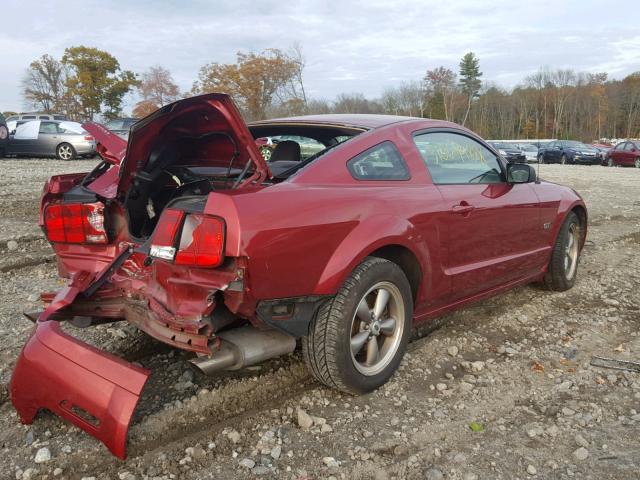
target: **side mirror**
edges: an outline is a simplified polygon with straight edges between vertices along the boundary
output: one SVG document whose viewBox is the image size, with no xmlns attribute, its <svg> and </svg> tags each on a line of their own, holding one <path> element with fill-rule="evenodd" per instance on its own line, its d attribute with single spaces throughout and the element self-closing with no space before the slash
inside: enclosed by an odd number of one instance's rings
<svg viewBox="0 0 640 480">
<path fill-rule="evenodd" d="M 531 165 L 522 163 L 511 163 L 507 165 L 507 183 L 512 184 L 528 183 L 535 182 L 537 179 L 536 171 Z"/>
</svg>

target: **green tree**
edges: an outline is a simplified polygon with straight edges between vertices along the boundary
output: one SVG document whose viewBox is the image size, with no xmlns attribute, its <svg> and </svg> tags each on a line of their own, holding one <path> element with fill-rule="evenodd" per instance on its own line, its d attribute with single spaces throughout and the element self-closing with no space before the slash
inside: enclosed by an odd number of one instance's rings
<svg viewBox="0 0 640 480">
<path fill-rule="evenodd" d="M 480 90 L 482 73 L 479 68 L 479 60 L 472 51 L 464 55 L 459 65 L 460 67 L 460 77 L 459 84 L 463 93 L 467 95 L 467 107 L 462 123 L 463 127 L 467 120 L 473 99 L 478 96 Z"/>
<path fill-rule="evenodd" d="M 98 113 L 104 112 L 105 117 L 112 118 L 121 114 L 122 99 L 138 82 L 133 72 L 121 69 L 118 60 L 107 52 L 94 48 L 82 46 L 66 48 L 61 62 L 70 69 L 65 84 L 69 99 L 70 109 L 74 110 L 70 115 L 91 119 Z"/>
</svg>

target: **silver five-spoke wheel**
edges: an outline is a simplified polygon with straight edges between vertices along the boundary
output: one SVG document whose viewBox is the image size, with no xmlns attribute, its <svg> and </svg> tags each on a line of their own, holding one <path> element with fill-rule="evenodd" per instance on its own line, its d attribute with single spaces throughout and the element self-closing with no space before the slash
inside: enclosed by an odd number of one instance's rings
<svg viewBox="0 0 640 480">
<path fill-rule="evenodd" d="M 351 357 L 356 369 L 363 374 L 368 376 L 375 375 L 384 370 L 394 357 L 402 339 L 404 324 L 404 305 L 400 291 L 394 284 L 387 282 L 379 282 L 369 289 L 359 302 L 351 323 Z"/>
<path fill-rule="evenodd" d="M 579 248 L 580 234 L 578 225 L 574 223 L 570 225 L 568 232 L 566 245 L 565 248 L 565 252 L 564 265 L 566 277 L 569 280 L 573 278 L 576 272 L 577 262 L 578 264 Z"/>
</svg>

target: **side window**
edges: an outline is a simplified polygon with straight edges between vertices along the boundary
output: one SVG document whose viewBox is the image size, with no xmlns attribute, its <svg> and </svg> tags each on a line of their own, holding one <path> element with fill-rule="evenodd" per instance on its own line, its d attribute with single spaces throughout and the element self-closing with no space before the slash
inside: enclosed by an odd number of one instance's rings
<svg viewBox="0 0 640 480">
<path fill-rule="evenodd" d="M 631 142 L 627 142 L 624 147 L 624 150 L 627 151 L 631 151 L 633 147 L 633 144 Z"/>
<path fill-rule="evenodd" d="M 43 120 L 50 120 L 51 118 L 47 115 L 40 115 L 38 118 L 38 119 Z"/>
<path fill-rule="evenodd" d="M 410 174 L 403 158 L 393 143 L 388 140 L 382 143 L 370 148 L 357 156 L 348 161 L 347 165 L 350 172 L 354 179 L 359 180 L 406 180 L 410 179 Z"/>
<path fill-rule="evenodd" d="M 34 115 L 23 115 L 22 118 L 23 120 L 27 120 L 36 119 L 36 116 Z"/>
<path fill-rule="evenodd" d="M 500 183 L 504 182 L 500 162 L 494 154 L 480 143 L 462 134 L 443 132 L 433 132 L 414 136 L 414 141 L 424 161 L 435 184 L 458 184 L 479 183 L 483 184 Z"/>
<path fill-rule="evenodd" d="M 53 122 L 42 121 L 40 125 L 39 132 L 39 133 L 44 134 L 54 134 L 58 133 L 58 131 L 57 124 Z"/>
</svg>

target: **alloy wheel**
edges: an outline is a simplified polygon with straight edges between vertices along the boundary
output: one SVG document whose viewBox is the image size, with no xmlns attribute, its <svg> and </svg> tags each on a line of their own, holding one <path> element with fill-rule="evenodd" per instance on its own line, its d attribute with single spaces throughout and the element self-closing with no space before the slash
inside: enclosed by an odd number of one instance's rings
<svg viewBox="0 0 640 480">
<path fill-rule="evenodd" d="M 634 163 L 636 168 L 640 168 L 640 157 L 636 158 L 636 159 Z"/>
<path fill-rule="evenodd" d="M 69 145 L 60 145 L 58 148 L 58 153 L 59 157 L 63 160 L 70 160 L 73 156 L 73 151 L 71 146 Z"/>
<path fill-rule="evenodd" d="M 271 158 L 272 153 L 271 149 L 270 149 L 266 147 L 262 147 L 260 150 L 260 152 L 263 157 L 265 161 L 269 161 Z"/>
<path fill-rule="evenodd" d="M 384 281 L 377 283 L 367 291 L 360 301 L 352 320 L 351 327 L 350 349 L 352 362 L 357 370 L 364 375 L 369 376 L 376 375 L 385 369 L 396 355 L 402 339 L 404 326 L 404 302 L 399 289 L 392 283 Z"/>
<path fill-rule="evenodd" d="M 565 248 L 564 265 L 565 275 L 568 280 L 571 280 L 575 275 L 577 267 L 579 252 L 579 242 L 580 234 L 579 227 L 576 223 L 572 223 L 569 228 Z"/>
</svg>

